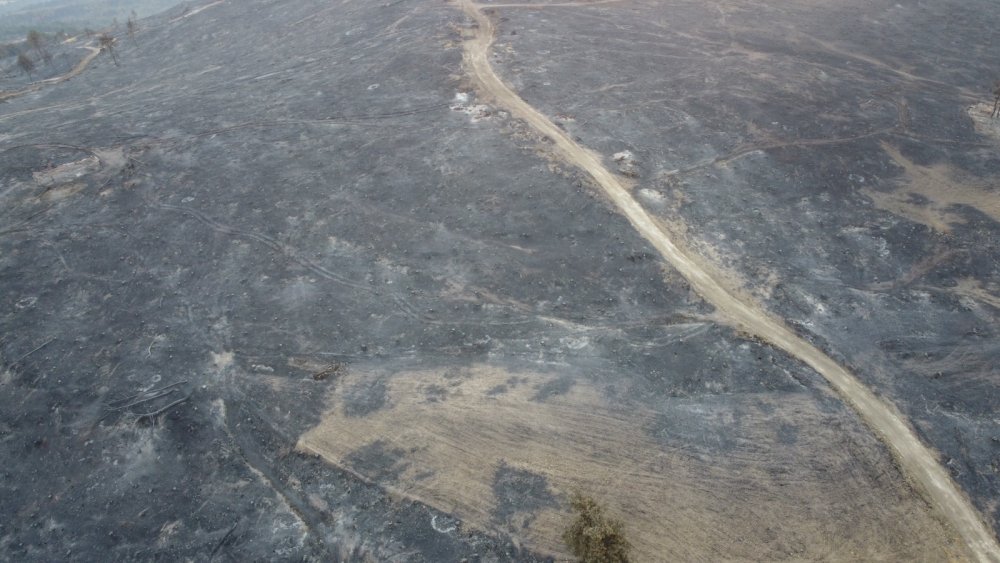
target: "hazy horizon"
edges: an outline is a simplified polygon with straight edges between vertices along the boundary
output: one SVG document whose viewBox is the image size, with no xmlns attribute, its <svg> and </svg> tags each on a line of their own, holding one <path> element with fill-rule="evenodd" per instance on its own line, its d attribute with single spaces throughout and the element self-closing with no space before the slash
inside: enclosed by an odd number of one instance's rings
<svg viewBox="0 0 1000 563">
<path fill-rule="evenodd" d="M 53 33 L 63 30 L 69 33 L 79 32 L 88 27 L 98 28 L 110 25 L 116 19 L 122 23 L 134 9 L 140 18 L 154 15 L 180 3 L 176 0 L 0 0 L 0 12 L 3 16 L 0 26 L 0 41 L 9 41 L 16 40 L 32 29 L 45 33 Z"/>
</svg>

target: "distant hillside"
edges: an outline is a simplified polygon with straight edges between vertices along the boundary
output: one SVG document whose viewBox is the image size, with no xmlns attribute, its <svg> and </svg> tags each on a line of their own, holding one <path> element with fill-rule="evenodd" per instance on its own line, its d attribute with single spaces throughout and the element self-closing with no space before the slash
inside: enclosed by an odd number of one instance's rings
<svg viewBox="0 0 1000 563">
<path fill-rule="evenodd" d="M 7 41 L 23 37 L 31 28 L 44 32 L 56 32 L 62 30 L 69 32 L 80 31 L 87 27 L 97 28 L 109 25 L 116 19 L 123 24 L 133 10 L 141 17 L 152 15 L 178 4 L 178 0 L 46 0 L 39 2 L 31 2 L 24 0 L 0 2 L 0 41 Z"/>
</svg>

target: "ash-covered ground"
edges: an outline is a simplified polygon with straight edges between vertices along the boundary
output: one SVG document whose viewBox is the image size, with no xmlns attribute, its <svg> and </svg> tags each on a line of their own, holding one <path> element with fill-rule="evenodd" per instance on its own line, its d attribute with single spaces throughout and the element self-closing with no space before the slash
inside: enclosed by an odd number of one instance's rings
<svg viewBox="0 0 1000 563">
<path fill-rule="evenodd" d="M 626 172 L 637 175 L 638 199 L 760 297 L 767 305 L 900 407 L 997 529 L 1000 489 L 1000 422 L 995 415 L 998 403 L 1000 232 L 998 122 L 989 118 L 997 70 L 990 44 L 1000 13 L 990 2 L 938 3 L 932 6 L 894 3 L 755 2 L 687 3 L 630 2 L 575 10 L 504 10 L 496 62 L 525 99 L 549 115 L 563 116 L 564 128 L 605 154 L 631 152 Z"/>
<path fill-rule="evenodd" d="M 785 354 L 728 328 L 578 171 L 556 158 L 545 140 L 476 93 L 463 68 L 461 44 L 471 23 L 454 4 L 421 0 L 376 3 L 255 0 L 204 4 L 146 19 L 135 44 L 120 38 L 117 67 L 103 54 L 78 76 L 0 104 L 0 448 L 6 461 L 0 486 L 0 551 L 17 560 L 286 560 L 525 561 L 564 557 L 569 493 L 592 494 L 624 521 L 638 560 L 961 560 L 965 548 L 897 468 L 889 452 L 811 369 Z M 998 500 L 997 355 L 997 137 L 975 104 L 989 100 L 989 33 L 1000 12 L 986 3 L 832 5 L 806 0 L 780 3 L 622 2 L 596 6 L 498 6 L 494 66 L 517 91 L 635 184 L 635 196 L 696 250 L 903 410 L 992 524 Z"/>
</svg>

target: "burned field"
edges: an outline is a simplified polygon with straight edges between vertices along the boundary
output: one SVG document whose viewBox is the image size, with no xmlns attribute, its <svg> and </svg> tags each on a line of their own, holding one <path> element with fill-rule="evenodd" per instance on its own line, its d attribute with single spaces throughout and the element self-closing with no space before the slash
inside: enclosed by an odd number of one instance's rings
<svg viewBox="0 0 1000 563">
<path fill-rule="evenodd" d="M 483 38 L 484 26 L 456 4 L 417 0 L 385 4 L 254 1 L 207 3 L 144 20 L 142 40 L 119 48 L 120 67 L 101 55 L 78 77 L 0 103 L 0 448 L 6 461 L 0 486 L 0 550 L 19 560 L 149 559 L 540 560 L 565 558 L 571 494 L 583 491 L 623 521 L 637 560 L 961 560 L 975 558 L 958 530 L 898 462 L 892 447 L 808 364 L 735 325 L 609 202 L 591 175 L 562 156 L 558 143 L 472 79 L 469 44 Z M 635 202 L 715 276 L 844 366 L 907 419 L 995 533 L 998 501 L 998 233 L 998 130 L 979 104 L 990 102 L 988 37 L 1000 12 L 984 2 L 905 6 L 892 3 L 756 2 L 630 2 L 476 6 L 494 27 L 488 63 L 510 87 L 622 180 Z"/>
</svg>

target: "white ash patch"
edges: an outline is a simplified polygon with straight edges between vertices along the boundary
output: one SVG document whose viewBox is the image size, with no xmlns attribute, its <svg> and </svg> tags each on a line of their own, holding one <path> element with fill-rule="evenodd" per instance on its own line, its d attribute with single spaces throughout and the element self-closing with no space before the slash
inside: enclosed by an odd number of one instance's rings
<svg viewBox="0 0 1000 563">
<path fill-rule="evenodd" d="M 650 203 L 662 205 L 666 200 L 666 196 L 659 191 L 647 188 L 643 188 L 639 190 L 639 196 L 644 200 Z"/>
<path fill-rule="evenodd" d="M 635 160 L 633 153 L 630 151 L 626 150 L 614 154 L 612 157 L 616 163 L 631 162 Z"/>
<path fill-rule="evenodd" d="M 221 373 L 233 365 L 234 361 L 234 354 L 230 351 L 223 350 L 222 353 L 210 352 L 210 363 L 214 371 Z"/>
<path fill-rule="evenodd" d="M 483 104 L 477 104 L 473 102 L 472 97 L 469 93 L 459 92 L 455 96 L 450 108 L 454 111 L 462 112 L 469 116 L 471 121 L 475 123 L 480 121 L 502 116 L 502 113 L 497 111 L 489 105 Z"/>
<path fill-rule="evenodd" d="M 801 297 L 816 314 L 825 316 L 828 312 L 826 306 L 821 302 L 813 296 L 806 293 L 802 293 Z"/>
<path fill-rule="evenodd" d="M 584 336 L 580 337 L 564 337 L 560 339 L 560 343 L 567 348 L 571 350 L 577 351 L 587 347 L 590 343 L 590 339 Z"/>
<path fill-rule="evenodd" d="M 449 534 L 458 530 L 459 521 L 451 517 L 436 515 L 432 515 L 430 523 L 433 529 L 439 533 L 445 534 Z M 442 522 L 438 521 L 439 517 L 441 518 Z"/>
<path fill-rule="evenodd" d="M 623 150 L 612 155 L 613 161 L 617 164 L 618 172 L 625 176 L 632 178 L 635 178 L 639 176 L 638 162 L 632 152 L 628 150 Z"/>
<path fill-rule="evenodd" d="M 996 139 L 1000 139 L 1000 117 L 992 117 L 994 106 L 993 102 L 988 103 L 980 103 L 967 108 L 967 113 L 972 120 L 977 131 L 981 134 L 994 137 Z"/>
</svg>

